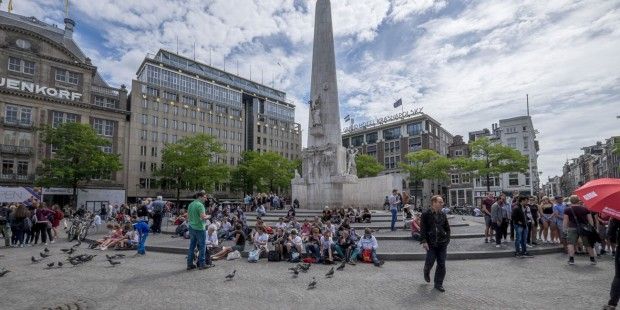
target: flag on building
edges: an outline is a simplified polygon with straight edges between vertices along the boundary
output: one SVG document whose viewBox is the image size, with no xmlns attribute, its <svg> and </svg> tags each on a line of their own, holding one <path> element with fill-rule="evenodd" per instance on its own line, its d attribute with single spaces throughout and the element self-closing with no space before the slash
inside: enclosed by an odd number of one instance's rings
<svg viewBox="0 0 620 310">
<path fill-rule="evenodd" d="M 346 115 L 348 116 L 345 116 L 344 120 L 345 122 L 349 122 L 351 120 L 350 115 Z"/>
<path fill-rule="evenodd" d="M 402 98 L 400 99 L 395 102 L 394 101 L 393 107 L 396 108 L 400 106 L 402 106 Z"/>
</svg>

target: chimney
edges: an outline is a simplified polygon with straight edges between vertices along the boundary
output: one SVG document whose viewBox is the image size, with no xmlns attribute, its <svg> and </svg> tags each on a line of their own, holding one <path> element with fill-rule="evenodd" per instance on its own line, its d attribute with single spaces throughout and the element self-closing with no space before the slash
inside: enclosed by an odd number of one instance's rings
<svg viewBox="0 0 620 310">
<path fill-rule="evenodd" d="M 75 21 L 71 20 L 73 19 L 65 18 L 64 21 L 65 24 L 64 35 L 65 38 L 72 39 L 73 32 L 75 25 Z"/>
</svg>

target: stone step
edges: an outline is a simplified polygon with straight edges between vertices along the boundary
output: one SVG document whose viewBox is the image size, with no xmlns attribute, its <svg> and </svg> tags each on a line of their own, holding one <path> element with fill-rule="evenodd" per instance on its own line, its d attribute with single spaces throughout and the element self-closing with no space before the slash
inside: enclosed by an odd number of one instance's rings
<svg viewBox="0 0 620 310">
<path fill-rule="evenodd" d="M 448 248 L 448 260 L 480 259 L 513 257 L 513 249 L 514 241 L 503 245 L 501 249 L 495 248 L 494 244 L 486 244 L 480 239 L 471 239 L 464 236 L 455 234 Z M 425 252 L 418 242 L 411 240 L 391 238 L 387 239 L 380 238 L 379 241 L 378 255 L 380 259 L 391 261 L 404 260 L 425 260 Z M 148 251 L 186 255 L 189 240 L 178 238 L 170 238 L 166 235 L 156 235 L 148 237 L 147 246 Z M 542 255 L 556 253 L 561 253 L 564 249 L 555 245 L 543 245 L 527 249 L 533 255 Z M 225 241 L 223 245 L 230 245 L 232 241 Z M 245 249 L 251 249 L 251 245 L 247 244 Z M 242 255 L 247 258 L 247 250 Z"/>
</svg>

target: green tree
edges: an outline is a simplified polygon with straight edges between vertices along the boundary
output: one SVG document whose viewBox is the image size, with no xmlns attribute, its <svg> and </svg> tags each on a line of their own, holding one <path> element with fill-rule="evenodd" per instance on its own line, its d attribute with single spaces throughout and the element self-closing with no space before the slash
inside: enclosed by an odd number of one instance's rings
<svg viewBox="0 0 620 310">
<path fill-rule="evenodd" d="M 229 176 L 229 170 L 227 165 L 216 162 L 217 156 L 225 153 L 219 142 L 212 136 L 204 134 L 186 137 L 173 144 L 167 144 L 162 153 L 162 167 L 155 172 L 155 175 L 163 178 L 166 183 L 176 190 L 176 195 L 177 205 L 180 201 L 180 193 L 182 189 L 199 189 L 212 190 L 215 184 L 225 182 Z"/>
<path fill-rule="evenodd" d="M 75 209 L 77 202 L 77 189 L 85 185 L 94 178 L 99 178 L 109 176 L 113 173 L 122 169 L 118 154 L 108 154 L 102 151 L 101 146 L 110 146 L 110 141 L 100 136 L 88 125 L 70 122 L 59 125 L 56 129 L 50 126 L 41 129 L 41 138 L 44 143 L 53 147 L 55 151 L 51 158 L 43 159 L 42 163 L 38 168 L 36 183 L 38 186 L 49 187 L 55 186 L 72 188 L 71 204 Z"/>
<path fill-rule="evenodd" d="M 470 144 L 471 157 L 457 162 L 457 165 L 469 172 L 475 177 L 486 177 L 487 191 L 490 191 L 490 178 L 497 176 L 503 173 L 526 173 L 529 168 L 528 158 L 517 150 L 491 141 L 487 138 L 480 138 Z"/>
<path fill-rule="evenodd" d="M 244 194 L 249 193 L 253 193 L 255 184 L 259 181 L 251 174 L 250 167 L 253 162 L 261 155 L 254 151 L 247 151 L 242 154 L 242 158 L 237 167 L 232 170 L 231 174 L 230 183 L 233 190 L 243 191 Z"/>
<path fill-rule="evenodd" d="M 448 172 L 453 166 L 453 162 L 446 157 L 439 154 L 432 150 L 424 149 L 419 151 L 413 152 L 406 155 L 406 162 L 401 163 L 402 168 L 409 173 L 409 181 L 414 184 L 414 193 L 418 196 L 419 187 L 424 180 L 447 180 L 449 177 Z M 414 199 L 414 204 L 417 204 L 417 199 Z"/>
<path fill-rule="evenodd" d="M 275 152 L 265 152 L 267 153 L 262 153 L 249 163 L 249 172 L 253 179 L 256 180 L 256 186 L 259 191 L 267 191 L 275 192 L 278 188 L 283 189 L 287 189 L 290 187 L 290 183 L 294 176 L 294 170 L 296 167 L 296 162 L 289 160 Z"/>
<path fill-rule="evenodd" d="M 357 155 L 355 159 L 357 170 L 357 175 L 359 178 L 374 177 L 384 170 L 384 166 L 377 161 L 376 157 L 365 154 Z"/>
</svg>

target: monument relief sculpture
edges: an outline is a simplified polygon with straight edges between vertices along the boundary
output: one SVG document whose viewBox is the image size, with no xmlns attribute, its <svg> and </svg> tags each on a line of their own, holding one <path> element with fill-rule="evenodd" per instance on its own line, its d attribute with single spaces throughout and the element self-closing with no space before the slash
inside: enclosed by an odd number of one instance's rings
<svg viewBox="0 0 620 310">
<path fill-rule="evenodd" d="M 356 148 L 349 148 L 347 151 L 347 174 L 353 175 L 357 175 L 357 172 L 356 163 L 355 159 L 359 152 L 360 151 Z"/>
<path fill-rule="evenodd" d="M 315 99 L 311 101 L 311 106 L 312 124 L 313 128 L 321 125 L 321 118 L 320 114 L 321 110 L 321 98 L 320 93 Z"/>
</svg>

